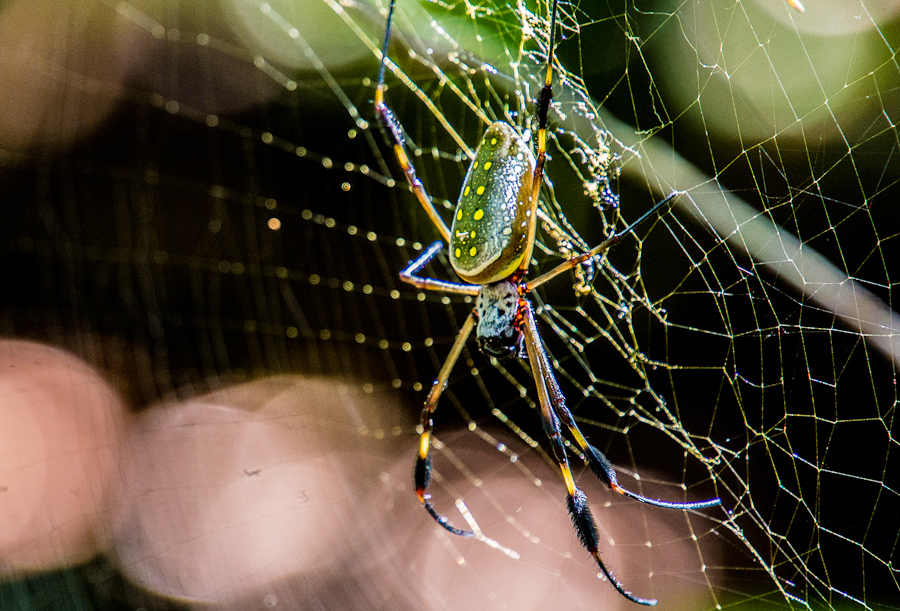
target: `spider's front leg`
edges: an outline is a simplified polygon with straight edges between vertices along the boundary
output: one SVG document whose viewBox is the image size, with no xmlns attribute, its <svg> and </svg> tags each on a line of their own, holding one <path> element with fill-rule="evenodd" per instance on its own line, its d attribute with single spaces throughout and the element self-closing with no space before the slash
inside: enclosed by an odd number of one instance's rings
<svg viewBox="0 0 900 611">
<path fill-rule="evenodd" d="M 431 461 L 430 452 L 433 427 L 433 415 L 453 367 L 458 359 L 465 343 L 475 325 L 475 315 L 473 311 L 467 318 L 455 340 L 450 352 L 435 381 L 427 398 L 422 412 L 420 441 L 415 466 L 415 481 L 416 493 L 419 500 L 432 517 L 443 527 L 451 533 L 462 536 L 474 536 L 472 531 L 457 528 L 449 524 L 448 518 L 439 514 L 433 507 L 430 501 L 431 495 L 427 492 L 431 477 Z"/>
<path fill-rule="evenodd" d="M 552 385 L 556 386 L 544 348 L 537 331 L 532 306 L 527 300 L 522 300 L 522 310 L 525 341 L 541 408 L 541 419 L 546 433 L 552 444 L 554 458 L 560 468 L 567 490 L 567 506 L 575 529 L 582 544 L 593 557 L 600 570 L 618 592 L 627 599 L 642 605 L 651 606 L 658 604 L 655 599 L 644 599 L 636 596 L 626 590 L 602 561 L 599 551 L 599 535 L 585 495 L 576 485 L 567 459 L 559 421 L 548 391 L 548 381 L 553 380 Z"/>
<path fill-rule="evenodd" d="M 553 375 L 545 375 L 545 379 L 554 411 L 566 426 L 576 443 L 583 453 L 588 464 L 594 474 L 613 491 L 638 501 L 654 506 L 671 509 L 692 510 L 713 507 L 721 504 L 721 500 L 717 497 L 701 501 L 680 502 L 668 501 L 650 498 L 631 491 L 618 484 L 616 472 L 607 458 L 601 451 L 589 443 L 575 421 L 572 414 L 566 405 L 564 397 Z M 549 365 L 544 352 L 544 370 L 549 373 Z"/>
<path fill-rule="evenodd" d="M 474 312 L 471 312 L 460 330 L 448 355 L 429 393 L 422 411 L 420 441 L 415 466 L 415 484 L 417 497 L 432 517 L 442 526 L 450 532 L 461 536 L 473 536 L 473 531 L 456 528 L 449 524 L 448 518 L 439 514 L 432 506 L 428 489 L 431 478 L 431 459 L 430 452 L 433 427 L 433 415 L 448 380 L 453 367 L 457 361 L 465 343 L 474 327 L 476 321 Z M 416 275 L 441 250 L 442 242 L 436 240 L 421 255 L 400 272 L 400 279 L 421 289 L 472 295 L 478 294 L 478 286 L 453 283 Z"/>
</svg>

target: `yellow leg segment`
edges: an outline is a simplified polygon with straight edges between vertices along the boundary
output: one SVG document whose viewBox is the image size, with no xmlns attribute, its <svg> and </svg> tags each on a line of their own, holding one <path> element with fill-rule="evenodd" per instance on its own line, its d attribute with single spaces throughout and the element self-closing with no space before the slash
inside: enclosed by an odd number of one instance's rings
<svg viewBox="0 0 900 611">
<path fill-rule="evenodd" d="M 433 507 L 430 500 L 431 495 L 427 492 L 431 477 L 431 462 L 430 451 L 433 427 L 433 414 L 451 373 L 453 367 L 457 361 L 466 341 L 475 325 L 475 316 L 473 311 L 468 317 L 462 327 L 429 393 L 422 411 L 421 432 L 415 466 L 415 486 L 418 499 L 433 518 L 443 527 L 450 532 L 462 536 L 474 536 L 472 531 L 457 528 L 449 524 L 448 518 L 439 514 Z"/>
</svg>

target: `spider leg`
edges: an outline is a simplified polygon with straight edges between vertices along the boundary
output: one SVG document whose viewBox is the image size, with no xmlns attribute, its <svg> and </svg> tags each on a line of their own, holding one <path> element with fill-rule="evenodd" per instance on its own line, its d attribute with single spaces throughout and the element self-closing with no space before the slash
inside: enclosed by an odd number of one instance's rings
<svg viewBox="0 0 900 611">
<path fill-rule="evenodd" d="M 682 192 L 674 191 L 654 206 L 626 228 L 614 234 L 595 247 L 588 251 L 564 262 L 527 283 L 525 291 L 530 291 L 566 271 L 575 267 L 597 255 L 604 252 L 617 243 L 625 236 L 629 234 L 639 225 L 650 218 L 673 199 Z"/>
<path fill-rule="evenodd" d="M 400 279 L 404 282 L 411 284 L 420 289 L 439 291 L 458 294 L 477 295 L 480 287 L 474 285 L 455 283 L 428 278 L 422 278 L 415 275 L 441 250 L 443 243 L 437 240 L 429 246 L 420 256 L 400 272 Z"/>
<path fill-rule="evenodd" d="M 540 338 L 538 334 L 531 305 L 527 300 L 523 300 L 522 308 L 523 312 L 525 341 L 541 408 L 541 418 L 545 431 L 551 442 L 554 457 L 562 473 L 567 490 L 567 506 L 575 529 L 582 544 L 594 558 L 600 570 L 619 593 L 630 601 L 643 605 L 652 606 L 657 604 L 657 600 L 639 598 L 627 591 L 602 561 L 599 551 L 599 535 L 585 495 L 576 485 L 567 459 L 560 427 L 560 423 L 548 392 L 548 382 L 553 379 Z"/>
<path fill-rule="evenodd" d="M 545 377 L 554 411 L 566 426 L 578 446 L 582 450 L 593 473 L 612 490 L 627 497 L 655 506 L 674 509 L 699 509 L 721 505 L 720 498 L 714 498 L 702 501 L 684 502 L 674 502 L 648 498 L 620 486 L 617 481 L 617 476 L 610 462 L 601 451 L 589 443 L 577 425 L 554 376 L 546 375 Z M 544 348 L 539 344 L 539 357 L 542 361 L 542 367 L 548 374 L 551 370 Z"/>
<path fill-rule="evenodd" d="M 555 45 L 555 35 L 558 0 L 554 0 L 550 12 L 551 18 L 549 34 L 549 46 L 545 81 L 538 98 L 537 120 L 538 124 L 537 141 L 537 152 L 532 184 L 527 245 L 520 269 L 526 270 L 530 264 L 535 240 L 537 223 L 537 211 L 543 179 L 547 145 L 547 128 L 549 108 L 553 96 L 552 89 L 552 80 Z"/>
<path fill-rule="evenodd" d="M 552 98 L 552 84 L 553 64 L 555 48 L 555 36 L 557 9 L 558 0 L 553 0 L 553 6 L 549 9 L 551 16 L 549 35 L 549 44 L 546 75 L 544 84 L 539 95 L 537 115 L 538 125 L 536 163 L 533 178 L 533 186 L 532 193 L 539 193 L 543 177 L 543 170 L 546 159 L 547 137 L 546 137 L 549 109 Z"/>
<path fill-rule="evenodd" d="M 392 22 L 396 0 L 391 0 L 382 49 L 378 80 L 374 98 L 374 103 L 376 115 L 393 148 L 396 157 L 405 175 L 411 189 L 446 242 L 450 242 L 450 231 L 446 224 L 437 211 L 430 197 L 416 174 L 415 170 L 405 150 L 403 128 L 384 100 L 385 85 L 384 80 Z"/>
<path fill-rule="evenodd" d="M 422 412 L 421 421 L 422 431 L 420 437 L 419 447 L 415 465 L 415 481 L 416 493 L 421 503 L 429 513 L 440 525 L 453 534 L 469 537 L 474 535 L 472 531 L 457 528 L 449 524 L 448 518 L 439 514 L 433 507 L 430 501 L 431 496 L 427 491 L 431 478 L 431 462 L 430 451 L 433 426 L 433 414 L 453 368 L 458 359 L 463 347 L 475 324 L 475 315 L 473 311 L 467 318 L 456 338 L 450 352 L 443 365 L 429 393 Z"/>
<path fill-rule="evenodd" d="M 585 442 L 584 446 L 578 443 L 587 457 L 589 466 L 596 476 L 606 483 L 612 490 L 629 498 L 651 505 L 664 508 L 689 510 L 707 508 L 721 505 L 721 499 L 717 497 L 702 501 L 684 502 L 674 502 L 646 497 L 622 487 L 618 484 L 615 472 L 605 455 L 595 447 Z"/>
</svg>

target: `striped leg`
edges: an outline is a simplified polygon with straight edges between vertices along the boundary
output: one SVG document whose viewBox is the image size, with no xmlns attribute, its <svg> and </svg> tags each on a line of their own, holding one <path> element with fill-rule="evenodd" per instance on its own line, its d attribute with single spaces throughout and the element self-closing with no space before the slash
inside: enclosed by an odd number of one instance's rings
<svg viewBox="0 0 900 611">
<path fill-rule="evenodd" d="M 599 535 L 585 495 L 575 484 L 568 462 L 561 433 L 560 424 L 548 391 L 548 383 L 553 377 L 539 336 L 537 331 L 531 304 L 525 300 L 522 305 L 524 325 L 525 342 L 541 407 L 542 422 L 553 448 L 553 455 L 562 473 L 567 491 L 567 505 L 573 524 L 582 544 L 594 558 L 600 570 L 619 593 L 627 599 L 639 604 L 650 606 L 656 605 L 657 600 L 639 598 L 627 591 L 602 561 L 599 551 Z M 554 379 L 552 385 L 557 386 Z"/>
<path fill-rule="evenodd" d="M 396 0 L 391 0 L 382 49 L 382 55 L 374 101 L 376 115 L 390 141 L 397 159 L 413 192 L 440 233 L 446 243 L 450 242 L 450 230 L 437 211 L 430 197 L 416 174 L 415 169 L 406 153 L 404 144 L 403 129 L 401 125 L 385 102 L 384 97 L 385 86 L 384 81 L 386 61 Z"/>
<path fill-rule="evenodd" d="M 450 375 L 453 367 L 458 359 L 463 347 L 475 324 L 475 316 L 472 312 L 467 318 L 460 331 L 438 375 L 427 398 L 422 412 L 421 423 L 422 430 L 420 438 L 418 453 L 415 466 L 415 481 L 416 493 L 421 503 L 433 518 L 443 527 L 451 533 L 462 536 L 474 536 L 472 531 L 457 528 L 449 524 L 448 518 L 439 514 L 432 506 L 430 500 L 431 496 L 427 491 L 431 477 L 431 462 L 430 451 L 433 426 L 433 414 Z"/>
<path fill-rule="evenodd" d="M 689 510 L 706 508 L 720 505 L 721 501 L 718 497 L 702 501 L 684 502 L 674 502 L 648 498 L 624 488 L 618 484 L 616 474 L 610 462 L 600 450 L 590 444 L 580 430 L 565 402 L 565 398 L 561 391 L 555 378 L 551 373 L 550 365 L 543 347 L 539 341 L 538 346 L 538 352 L 544 372 L 550 398 L 554 412 L 566 426 L 576 443 L 584 454 L 593 473 L 612 490 L 629 498 L 651 505 L 665 508 Z"/>
<path fill-rule="evenodd" d="M 555 45 L 557 9 L 558 0 L 553 0 L 550 12 L 551 18 L 549 36 L 549 46 L 545 81 L 538 98 L 537 123 L 538 123 L 536 160 L 532 183 L 531 211 L 529 217 L 527 249 L 519 269 L 527 270 L 531 260 L 536 235 L 537 217 L 537 211 L 543 179 L 546 159 L 548 114 L 553 95 L 552 90 L 552 80 Z"/>
</svg>

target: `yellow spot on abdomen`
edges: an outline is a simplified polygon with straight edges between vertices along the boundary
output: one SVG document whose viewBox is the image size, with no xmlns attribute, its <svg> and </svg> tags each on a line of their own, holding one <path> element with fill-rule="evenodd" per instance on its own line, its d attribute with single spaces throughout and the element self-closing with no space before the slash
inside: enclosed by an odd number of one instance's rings
<svg viewBox="0 0 900 611">
<path fill-rule="evenodd" d="M 477 252 L 477 248 L 476 247 L 472 247 L 471 249 L 470 247 L 469 254 L 471 256 L 475 256 Z"/>
<path fill-rule="evenodd" d="M 460 207 L 457 211 L 456 218 L 456 220 L 461 220 L 463 215 L 462 209 Z"/>
<path fill-rule="evenodd" d="M 472 218 L 476 221 L 478 221 L 482 219 L 484 215 L 484 213 L 483 209 L 480 209 L 476 210 Z"/>
<path fill-rule="evenodd" d="M 470 192 L 470 187 L 468 184 L 464 190 L 463 195 L 464 196 L 468 196 Z"/>
<path fill-rule="evenodd" d="M 490 143 L 492 146 L 496 145 L 498 141 L 497 138 L 492 138 L 490 142 Z"/>
<path fill-rule="evenodd" d="M 461 255 L 461 250 L 460 248 L 456 248 L 454 253 L 456 258 L 458 259 Z"/>
<path fill-rule="evenodd" d="M 476 192 L 477 195 L 481 195 L 483 194 L 485 190 L 485 186 L 484 185 L 480 185 L 482 186 L 477 187 Z"/>
<path fill-rule="evenodd" d="M 491 161 L 487 161 L 484 165 L 484 170 L 488 170 L 491 168 L 492 164 L 492 162 Z"/>
</svg>

